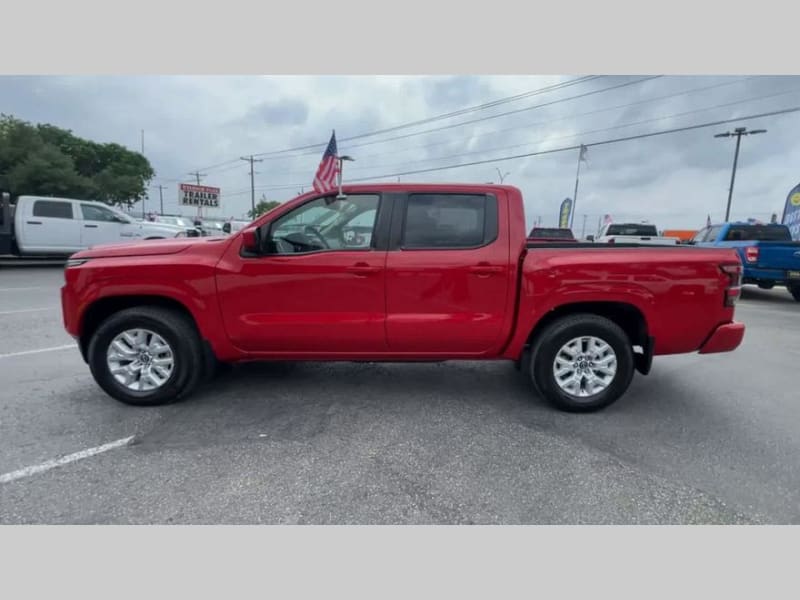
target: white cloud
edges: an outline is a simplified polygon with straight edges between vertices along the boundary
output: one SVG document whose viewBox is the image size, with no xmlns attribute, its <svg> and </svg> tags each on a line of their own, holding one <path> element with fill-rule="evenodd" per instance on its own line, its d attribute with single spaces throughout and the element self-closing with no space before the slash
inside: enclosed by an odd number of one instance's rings
<svg viewBox="0 0 800 600">
<path fill-rule="evenodd" d="M 248 166 L 239 156 L 326 141 L 334 127 L 340 140 L 364 132 L 384 128 L 547 86 L 573 77 L 503 76 L 414 77 L 386 76 L 102 76 L 98 77 L 0 77 L 0 111 L 34 122 L 49 122 L 89 138 L 139 149 L 140 130 L 145 129 L 145 152 L 159 175 L 156 181 L 190 179 L 188 172 L 205 168 L 205 183 L 221 186 L 225 215 L 242 215 L 250 205 Z M 800 105 L 800 77 L 666 77 L 477 123 L 383 143 L 362 144 L 574 96 L 635 79 L 615 76 L 604 78 L 443 121 L 438 121 L 373 138 L 340 143 L 340 149 L 358 159 L 347 166 L 346 175 L 361 178 L 578 144 Z M 716 221 L 723 218 L 735 143 L 713 138 L 713 134 L 739 125 L 731 125 L 590 148 L 588 166 L 582 172 L 575 224 L 579 231 L 585 212 L 590 231 L 598 216 L 607 212 L 618 218 L 649 219 L 665 228 L 700 227 L 709 212 Z M 769 133 L 743 140 L 733 204 L 734 218 L 765 217 L 781 211 L 786 192 L 800 180 L 800 115 L 792 115 L 743 123 L 750 128 L 765 127 Z M 554 224 L 561 199 L 573 194 L 577 150 L 405 177 L 403 181 L 496 181 L 496 166 L 511 173 L 506 182 L 519 186 L 525 194 L 528 225 L 540 214 L 546 223 Z M 298 156 L 268 157 L 257 165 L 256 185 L 270 198 L 285 200 L 299 191 L 299 186 L 275 192 L 263 188 L 293 184 L 309 186 L 322 150 Z M 176 211 L 177 183 L 170 181 L 165 208 Z M 231 160 L 231 165 L 207 168 Z"/>
</svg>

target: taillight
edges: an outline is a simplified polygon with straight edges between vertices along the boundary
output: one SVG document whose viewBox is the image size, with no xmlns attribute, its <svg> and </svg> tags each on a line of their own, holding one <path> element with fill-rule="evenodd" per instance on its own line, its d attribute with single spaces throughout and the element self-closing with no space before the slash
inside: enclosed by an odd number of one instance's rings
<svg viewBox="0 0 800 600">
<path fill-rule="evenodd" d="M 757 263 L 759 256 L 759 248 L 756 246 L 750 246 L 745 248 L 745 258 L 748 263 Z"/>
<path fill-rule="evenodd" d="M 743 269 L 741 264 L 724 264 L 719 266 L 723 272 L 728 276 L 729 280 L 728 285 L 725 290 L 725 295 L 724 306 L 733 307 L 741 294 Z"/>
</svg>

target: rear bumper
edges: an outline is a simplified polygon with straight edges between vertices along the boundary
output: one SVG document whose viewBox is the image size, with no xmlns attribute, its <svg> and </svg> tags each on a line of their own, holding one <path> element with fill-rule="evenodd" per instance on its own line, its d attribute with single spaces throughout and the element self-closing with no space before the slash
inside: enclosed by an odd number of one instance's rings
<svg viewBox="0 0 800 600">
<path fill-rule="evenodd" d="M 698 352 L 701 354 L 727 352 L 734 350 L 741 344 L 745 331 L 745 326 L 743 323 L 733 322 L 718 326 L 712 334 L 701 347 Z"/>
</svg>

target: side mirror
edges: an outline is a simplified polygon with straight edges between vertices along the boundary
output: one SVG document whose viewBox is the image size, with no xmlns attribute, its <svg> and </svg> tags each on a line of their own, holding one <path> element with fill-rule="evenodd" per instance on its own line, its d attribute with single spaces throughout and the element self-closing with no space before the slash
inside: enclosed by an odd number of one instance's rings
<svg viewBox="0 0 800 600">
<path fill-rule="evenodd" d="M 243 247 L 246 251 L 258 254 L 261 252 L 261 242 L 260 229 L 257 227 L 249 227 L 242 230 Z"/>
</svg>

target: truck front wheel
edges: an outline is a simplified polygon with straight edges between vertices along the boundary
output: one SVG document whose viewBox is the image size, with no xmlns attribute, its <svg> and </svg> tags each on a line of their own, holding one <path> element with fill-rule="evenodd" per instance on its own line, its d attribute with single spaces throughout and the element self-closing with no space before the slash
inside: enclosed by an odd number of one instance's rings
<svg viewBox="0 0 800 600">
<path fill-rule="evenodd" d="M 800 284 L 793 284 L 787 287 L 792 296 L 796 301 L 800 302 Z"/>
<path fill-rule="evenodd" d="M 551 403 L 561 410 L 572 412 L 591 412 L 606 407 L 618 399 L 629 387 L 634 371 L 632 344 L 625 332 L 615 323 L 607 318 L 591 314 L 578 314 L 562 318 L 548 325 L 537 338 L 531 353 L 531 365 L 530 370 L 536 389 Z"/>
<path fill-rule="evenodd" d="M 112 315 L 99 326 L 90 341 L 87 356 L 92 375 L 100 387 L 111 396 L 126 404 L 148 406 L 163 404 L 180 399 L 192 391 L 199 381 L 205 365 L 200 338 L 192 320 L 178 311 L 154 306 L 142 306 L 126 309 Z"/>
</svg>

